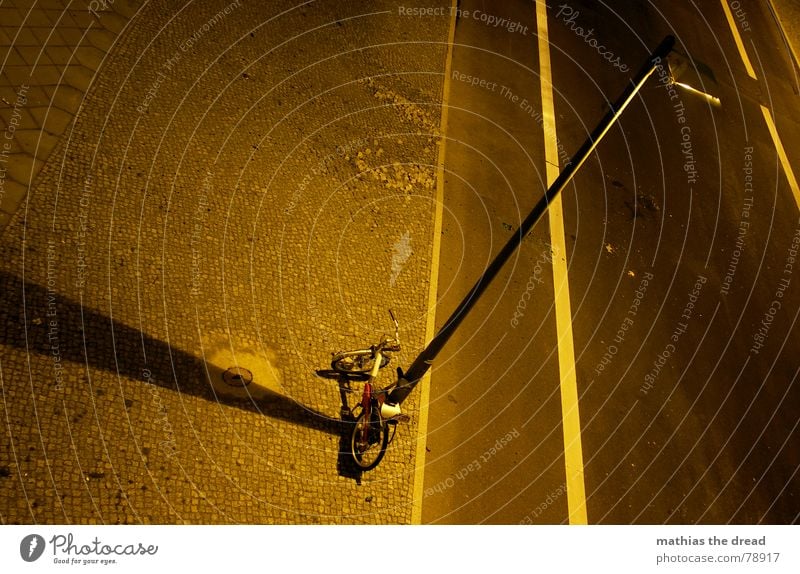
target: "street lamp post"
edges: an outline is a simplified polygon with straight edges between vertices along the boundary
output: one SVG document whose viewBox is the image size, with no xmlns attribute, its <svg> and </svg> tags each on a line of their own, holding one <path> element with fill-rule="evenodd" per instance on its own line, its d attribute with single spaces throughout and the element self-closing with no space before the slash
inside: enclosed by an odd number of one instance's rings
<svg viewBox="0 0 800 574">
<path fill-rule="evenodd" d="M 404 401 L 430 368 L 433 361 L 468 313 L 526 236 L 545 212 L 550 204 L 565 187 L 628 105 L 650 76 L 661 64 L 674 45 L 675 38 L 668 34 L 650 56 L 631 82 L 572 158 L 522 223 L 516 233 L 510 238 L 435 336 L 418 356 L 390 393 L 389 400 L 398 403 Z"/>
</svg>

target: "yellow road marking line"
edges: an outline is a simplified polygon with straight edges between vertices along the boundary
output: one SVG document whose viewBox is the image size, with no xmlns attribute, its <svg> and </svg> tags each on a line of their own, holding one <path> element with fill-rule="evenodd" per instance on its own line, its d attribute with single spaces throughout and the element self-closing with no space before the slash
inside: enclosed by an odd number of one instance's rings
<svg viewBox="0 0 800 574">
<path fill-rule="evenodd" d="M 571 312 L 561 196 L 559 195 L 551 203 L 548 209 L 551 243 L 555 252 L 552 257 L 555 294 L 556 319 L 564 441 L 568 508 L 570 524 L 588 524 L 587 518 L 577 382 L 576 377 Z M 536 0 L 536 7 L 542 100 L 542 111 L 545 140 L 546 173 L 548 186 L 558 177 L 558 156 L 547 21 L 547 9 L 545 0 Z"/>
<path fill-rule="evenodd" d="M 427 346 L 435 335 L 435 317 L 438 293 L 438 281 L 443 211 L 446 137 L 449 107 L 450 84 L 455 28 L 457 0 L 452 0 L 450 15 L 448 42 L 442 100 L 440 128 L 440 143 L 437 160 L 437 173 L 432 253 L 431 260 L 431 272 L 428 297 L 425 345 Z M 431 374 L 429 369 L 424 376 L 419 386 L 421 390 L 415 461 L 411 524 L 421 524 L 426 454 L 426 442 L 429 407 Z"/>
<path fill-rule="evenodd" d="M 795 65 L 800 66 L 800 54 L 798 54 L 797 43 L 798 38 L 790 38 L 784 25 L 786 13 L 784 11 L 784 18 L 781 17 L 773 0 L 767 0 L 768 7 L 783 39 L 785 44 L 793 57 Z M 796 71 L 795 73 L 795 78 L 797 78 Z"/>
<path fill-rule="evenodd" d="M 770 111 L 767 107 L 760 105 L 762 113 L 775 146 L 785 174 L 795 199 L 796 204 L 800 209 L 800 188 L 789 161 Z M 733 36 L 741 57 L 748 73 L 753 79 L 757 79 L 755 73 L 748 56 L 744 48 L 742 40 L 734 19 L 726 0 L 720 0 Z"/>
<path fill-rule="evenodd" d="M 797 205 L 800 209 L 800 189 L 798 186 L 798 182 L 795 176 L 781 140 L 778 134 L 777 129 L 772 117 L 769 109 L 761 104 L 761 109 L 781 162 L 785 174 L 795 199 Z"/>
<path fill-rule="evenodd" d="M 748 75 L 754 79 L 756 79 L 755 71 L 745 50 L 743 42 L 737 26 L 734 17 L 726 0 L 720 0 L 724 12 L 729 26 L 732 32 L 738 51 L 747 71 Z"/>
</svg>

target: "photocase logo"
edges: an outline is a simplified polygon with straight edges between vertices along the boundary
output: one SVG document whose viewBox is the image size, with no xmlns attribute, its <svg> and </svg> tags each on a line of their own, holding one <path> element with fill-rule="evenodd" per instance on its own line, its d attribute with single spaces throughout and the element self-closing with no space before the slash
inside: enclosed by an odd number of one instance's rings
<svg viewBox="0 0 800 574">
<path fill-rule="evenodd" d="M 20 554 L 23 560 L 27 562 L 33 562 L 40 558 L 45 549 L 45 541 L 43 537 L 37 534 L 30 534 L 22 539 L 20 546 Z"/>
</svg>

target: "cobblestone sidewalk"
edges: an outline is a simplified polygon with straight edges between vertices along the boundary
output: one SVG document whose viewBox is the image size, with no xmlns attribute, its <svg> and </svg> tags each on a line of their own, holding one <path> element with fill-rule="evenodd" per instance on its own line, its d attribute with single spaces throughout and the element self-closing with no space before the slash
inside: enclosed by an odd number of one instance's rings
<svg viewBox="0 0 800 574">
<path fill-rule="evenodd" d="M 422 346 L 429 275 L 437 136 L 448 17 L 399 17 L 397 2 L 256 2 L 217 0 L 179 4 L 163 0 L 132 7 L 108 0 L 107 8 L 89 16 L 69 3 L 35 3 L 68 48 L 90 42 L 95 50 L 73 50 L 85 72 L 70 68 L 65 52 L 33 32 L 33 51 L 9 35 L 8 26 L 24 30 L 30 20 L 2 20 L 9 53 L 29 67 L 37 49 L 54 63 L 39 91 L 32 85 L 18 106 L 14 167 L 7 178 L 3 207 L 10 219 L 0 241 L 0 396 L 0 523 L 404 523 L 410 521 L 418 392 L 404 406 L 414 422 L 401 428 L 378 469 L 359 475 L 342 453 L 348 439 L 342 403 L 354 404 L 361 384 L 352 382 L 352 393 L 314 372 L 328 365 L 331 351 L 372 343 L 391 328 L 387 308 L 399 315 L 404 348 L 396 363 L 406 366 Z M 3 69 L 7 101 L 28 80 L 11 71 L 9 55 Z M 232 366 L 253 372 L 253 383 L 241 389 L 222 374 Z M 52 125 L 41 109 L 65 112 Z M 30 183 L 25 209 L 13 212 Z"/>
<path fill-rule="evenodd" d="M 67 131 L 95 75 L 117 38 L 136 11 L 133 3 L 123 0 L 101 8 L 97 2 L 54 0 L 38 1 L 11 0 L 0 3 L 0 130 L 4 131 L 0 150 L 0 232 L 5 228 L 11 217 L 21 206 L 28 190 L 59 140 Z"/>
</svg>

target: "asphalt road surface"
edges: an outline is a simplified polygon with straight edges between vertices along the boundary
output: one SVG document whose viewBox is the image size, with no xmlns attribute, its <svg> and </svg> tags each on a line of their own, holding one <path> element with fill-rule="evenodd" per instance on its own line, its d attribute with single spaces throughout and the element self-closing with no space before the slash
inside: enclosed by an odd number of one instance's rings
<svg viewBox="0 0 800 574">
<path fill-rule="evenodd" d="M 797 360 L 799 295 L 796 258 L 800 233 L 797 198 L 785 165 L 799 166 L 796 73 L 774 17 L 762 3 L 738 2 L 729 22 L 721 3 L 618 2 L 610 9 L 594 2 L 549 5 L 547 16 L 558 151 L 562 168 L 661 39 L 672 33 L 678 40 L 671 61 L 680 81 L 720 99 L 718 108 L 706 97 L 667 83 L 664 69 L 658 69 L 563 194 L 565 253 L 560 253 L 543 218 L 434 363 L 422 509 L 423 523 L 567 523 L 569 516 L 558 355 L 567 345 L 557 329 L 552 259 L 562 256 L 567 260 L 587 519 L 589 523 L 796 523 L 800 517 Z M 536 10 L 531 2 L 494 3 L 462 0 L 456 26 L 450 78 L 448 139 L 437 322 L 440 326 L 546 188 L 543 125 Z M 752 75 L 740 54 L 731 25 L 737 29 Z M 770 123 L 786 152 L 782 162 Z"/>
</svg>

